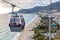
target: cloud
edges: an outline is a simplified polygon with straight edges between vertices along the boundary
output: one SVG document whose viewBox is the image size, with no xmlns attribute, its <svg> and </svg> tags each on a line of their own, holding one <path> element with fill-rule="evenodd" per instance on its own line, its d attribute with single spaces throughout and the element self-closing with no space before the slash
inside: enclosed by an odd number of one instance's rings
<svg viewBox="0 0 60 40">
<path fill-rule="evenodd" d="M 11 9 L 9 8 L 2 7 L 2 5 L 0 5 L 0 14 L 5 13 L 11 12 Z"/>
<path fill-rule="evenodd" d="M 21 8 L 27 9 L 30 8 L 37 6 L 46 6 L 50 4 L 50 0 L 14 0 L 16 1 L 12 0 L 5 0 L 16 5 L 20 7 Z M 6 8 L 1 6 L 3 5 L 0 5 L 0 13 L 4 13 L 11 12 L 11 8 Z M 60 0 L 52 0 L 52 3 L 59 1 L 60 1 Z M 5 5 L 5 4 L 4 3 L 4 5 Z"/>
</svg>

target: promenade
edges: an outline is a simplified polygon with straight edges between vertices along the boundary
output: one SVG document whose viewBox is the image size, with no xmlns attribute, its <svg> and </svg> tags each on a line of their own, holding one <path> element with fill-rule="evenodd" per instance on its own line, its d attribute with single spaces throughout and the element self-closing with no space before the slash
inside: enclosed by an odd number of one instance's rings
<svg viewBox="0 0 60 40">
<path fill-rule="evenodd" d="M 34 35 L 34 31 L 32 29 L 36 26 L 38 26 L 36 25 L 40 22 L 41 18 L 37 16 L 36 16 L 34 20 L 26 26 L 23 32 L 22 31 L 22 35 L 21 33 L 19 37 L 17 35 L 17 40 L 33 40 L 32 37 Z"/>
</svg>

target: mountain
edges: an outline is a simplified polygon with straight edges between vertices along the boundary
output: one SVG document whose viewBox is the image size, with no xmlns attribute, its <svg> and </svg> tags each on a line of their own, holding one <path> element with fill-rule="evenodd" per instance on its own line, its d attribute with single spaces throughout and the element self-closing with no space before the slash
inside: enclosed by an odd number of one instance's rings
<svg viewBox="0 0 60 40">
<path fill-rule="evenodd" d="M 53 4 L 47 6 L 46 8 L 51 10 L 55 9 L 56 10 L 60 10 L 60 1 L 59 1 L 55 3 L 51 3 Z"/>
<path fill-rule="evenodd" d="M 41 11 L 44 12 L 44 10 L 49 10 L 47 11 L 55 10 L 60 11 L 60 1 L 53 3 L 47 6 L 35 6 L 34 8 L 26 9 L 22 9 L 17 12 L 20 13 L 30 13 L 37 12 Z"/>
<path fill-rule="evenodd" d="M 38 12 L 41 10 L 44 10 L 44 7 L 42 6 L 36 6 L 36 7 L 28 9 L 22 9 L 17 12 L 20 13 L 27 13 Z"/>
</svg>

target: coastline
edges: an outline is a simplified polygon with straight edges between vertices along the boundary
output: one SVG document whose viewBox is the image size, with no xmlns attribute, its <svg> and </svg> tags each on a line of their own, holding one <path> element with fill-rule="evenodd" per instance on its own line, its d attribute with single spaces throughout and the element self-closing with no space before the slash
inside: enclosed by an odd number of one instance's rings
<svg viewBox="0 0 60 40">
<path fill-rule="evenodd" d="M 27 26 L 31 23 L 36 19 L 37 15 L 35 15 L 35 17 L 29 22 L 24 26 L 26 27 Z"/>
<path fill-rule="evenodd" d="M 13 39 L 13 40 L 17 40 L 17 38 L 24 32 L 18 32 L 14 38 Z M 35 15 L 35 17 L 29 22 L 24 26 L 26 27 L 36 19 L 37 15 Z"/>
<path fill-rule="evenodd" d="M 1 26 L 6 25 L 3 27 L 7 26 L 9 29 L 10 32 L 10 28 L 8 26 L 11 15 L 12 14 L 6 14 L 8 13 L 4 14 L 1 14 L 0 17 L 1 21 L 0 19 Z M 12 40 L 14 40 L 18 37 L 15 36 L 18 35 L 19 35 L 23 32 L 17 32 L 14 36 L 13 38 L 12 36 Z M 32 19 L 33 20 L 35 17 Z M 29 22 L 30 22 L 30 21 L 29 20 Z M 3 22 L 4 22 L 4 23 L 3 24 Z M 27 24 L 28 24 L 28 23 L 27 22 Z M 2 28 L 2 30 L 3 30 L 3 29 Z M 5 31 L 4 30 L 4 32 L 5 32 Z M 2 33 L 3 33 L 3 32 L 2 31 Z M 20 34 L 18 34 L 18 33 L 19 33 Z M 15 39 L 14 39 L 14 38 L 15 38 Z"/>
<path fill-rule="evenodd" d="M 21 33 L 23 34 L 18 35 L 17 33 L 16 38 L 17 36 L 16 40 L 29 40 L 27 39 L 31 37 L 30 36 L 34 35 L 34 32 L 29 30 L 32 30 L 36 25 L 37 24 L 40 22 L 41 18 L 36 15 L 34 19 L 28 24 L 26 26 L 23 32 Z M 35 23 L 36 23 L 36 24 L 35 25 Z"/>
</svg>

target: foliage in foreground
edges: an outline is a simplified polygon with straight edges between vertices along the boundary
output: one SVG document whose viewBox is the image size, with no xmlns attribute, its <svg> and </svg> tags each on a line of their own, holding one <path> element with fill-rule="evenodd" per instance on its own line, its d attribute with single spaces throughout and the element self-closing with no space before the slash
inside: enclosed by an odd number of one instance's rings
<svg viewBox="0 0 60 40">
<path fill-rule="evenodd" d="M 48 40 L 48 38 L 43 35 L 44 34 L 38 33 L 34 35 L 33 38 L 35 40 Z"/>
<path fill-rule="evenodd" d="M 34 29 L 34 33 L 35 33 L 33 37 L 34 40 L 48 40 L 48 37 L 47 37 L 41 33 L 45 33 L 49 31 L 48 30 L 49 22 L 47 18 L 42 18 L 40 25 L 36 25 L 38 26 Z M 53 29 L 52 27 L 51 32 L 53 33 L 57 31 L 57 29 Z M 51 39 L 53 40 L 53 38 Z M 52 19 L 52 21 L 53 21 L 53 20 Z"/>
<path fill-rule="evenodd" d="M 41 33 L 43 32 L 47 32 L 46 28 L 47 30 L 47 28 L 43 26 L 43 29 L 42 26 L 41 28 L 39 24 L 34 30 L 34 34 L 35 33 L 33 37 L 34 40 L 48 40 L 48 38 Z"/>
</svg>

